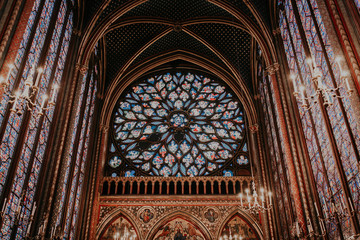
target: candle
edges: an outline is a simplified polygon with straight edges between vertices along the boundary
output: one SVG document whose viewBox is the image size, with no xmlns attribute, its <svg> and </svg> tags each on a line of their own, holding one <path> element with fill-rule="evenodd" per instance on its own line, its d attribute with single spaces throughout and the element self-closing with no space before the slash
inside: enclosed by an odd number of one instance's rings
<svg viewBox="0 0 360 240">
<path fill-rule="evenodd" d="M 310 57 L 306 59 L 306 63 L 307 63 L 311 73 L 312 75 L 314 68 L 313 61 L 312 57 Z"/>
<path fill-rule="evenodd" d="M 18 99 L 20 96 L 20 91 L 19 90 L 15 92 L 15 99 L 13 103 L 13 107 L 12 107 L 11 111 L 15 112 L 16 110 L 16 106 Z"/>
<path fill-rule="evenodd" d="M 312 224 L 310 218 L 308 218 L 308 228 L 310 234 L 311 232 L 312 234 L 313 230 Z"/>
<path fill-rule="evenodd" d="M 317 78 L 318 89 L 324 89 L 324 87 L 320 73 Z"/>
<path fill-rule="evenodd" d="M 7 206 L 7 198 L 5 198 L 2 210 L 3 215 L 5 211 Z"/>
<path fill-rule="evenodd" d="M 38 72 L 36 80 L 34 86 L 38 87 L 40 80 L 41 74 L 42 76 L 43 68 L 39 67 L 41 68 L 38 68 Z"/>
<path fill-rule="evenodd" d="M 46 101 L 48 98 L 49 97 L 45 94 L 44 96 L 43 94 L 43 98 L 42 96 L 43 100 L 41 105 L 41 109 L 44 109 Z"/>
<path fill-rule="evenodd" d="M 319 213 L 317 206 L 317 204 L 315 202 L 314 204 L 317 215 L 318 216 L 320 216 Z"/>
<path fill-rule="evenodd" d="M 327 91 L 323 91 L 324 95 L 325 103 L 330 104 L 331 104 L 331 101 L 329 93 Z"/>
<path fill-rule="evenodd" d="M 14 65 L 13 64 L 9 64 L 9 71 L 5 82 L 3 83 L 8 83 L 10 79 L 11 74 L 14 67 Z"/>
<path fill-rule="evenodd" d="M 50 238 L 53 238 L 54 232 L 55 227 L 53 226 L 51 230 L 51 233 Z"/>
<path fill-rule="evenodd" d="M 35 201 L 33 207 L 31 214 L 31 217 L 33 217 L 36 209 L 37 208 L 36 203 Z"/>
<path fill-rule="evenodd" d="M 352 90 L 350 86 L 349 80 L 348 77 L 345 77 L 345 80 L 346 90 L 349 92 L 353 91 Z"/>
<path fill-rule="evenodd" d="M 31 220 L 27 228 L 26 236 L 28 236 L 30 233 L 32 222 Z"/>
<path fill-rule="evenodd" d="M 16 213 L 20 213 L 21 207 L 21 201 L 19 201 L 17 208 Z"/>
<path fill-rule="evenodd" d="M 38 231 L 38 235 L 40 235 L 42 232 L 43 224 L 42 224 L 39 229 Z"/>
<path fill-rule="evenodd" d="M 320 224 L 321 235 L 322 234 L 325 232 L 325 229 L 323 221 L 321 219 Z"/>
<path fill-rule="evenodd" d="M 291 74 L 291 76 L 290 77 L 293 83 L 294 88 L 294 92 L 297 93 L 298 91 L 296 81 L 296 75 L 295 74 Z"/>
<path fill-rule="evenodd" d="M 326 219 L 327 217 L 327 211 L 326 207 L 323 207 L 324 215 Z"/>
<path fill-rule="evenodd" d="M 0 79 L 0 85 L 3 87 L 4 86 L 6 82 L 5 78 L 1 76 Z"/>
<path fill-rule="evenodd" d="M 270 191 L 268 194 L 269 198 L 269 202 L 271 206 L 272 204 L 272 198 L 271 200 L 272 196 L 272 193 Z"/>
<path fill-rule="evenodd" d="M 22 95 L 24 98 L 28 98 L 29 96 L 30 91 L 29 90 L 30 86 L 26 84 L 23 92 Z"/>
<path fill-rule="evenodd" d="M 251 197 L 249 195 L 249 189 L 246 189 L 247 199 L 247 200 L 250 206 L 250 201 Z"/>
<path fill-rule="evenodd" d="M 296 229 L 297 235 L 299 238 L 300 235 L 300 231 L 299 224 L 300 223 L 296 222 Z"/>
<path fill-rule="evenodd" d="M 308 105 L 306 104 L 305 91 L 305 87 L 301 85 L 300 88 L 300 93 L 302 101 L 303 106 L 304 106 Z"/>
<path fill-rule="evenodd" d="M 55 101 L 56 94 L 59 87 L 59 85 L 55 83 L 53 86 L 53 88 L 52 97 L 50 102 L 54 103 Z"/>
<path fill-rule="evenodd" d="M 354 212 L 354 210 L 351 199 L 349 196 L 348 198 L 351 211 L 352 212 Z"/>
<path fill-rule="evenodd" d="M 344 77 L 343 72 L 341 65 L 341 62 L 342 58 L 340 57 L 336 57 L 336 59 L 335 59 L 339 67 L 340 77 Z"/>
</svg>

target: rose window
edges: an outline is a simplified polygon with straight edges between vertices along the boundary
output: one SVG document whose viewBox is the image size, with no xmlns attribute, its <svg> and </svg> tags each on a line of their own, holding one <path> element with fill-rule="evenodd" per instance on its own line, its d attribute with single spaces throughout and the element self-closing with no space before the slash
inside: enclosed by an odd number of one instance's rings
<svg viewBox="0 0 360 240">
<path fill-rule="evenodd" d="M 112 173 L 112 175 L 132 176 L 137 175 L 180 176 L 194 176 L 219 174 L 228 176 L 233 174 L 232 167 L 246 167 L 248 157 L 245 134 L 245 120 L 241 103 L 229 88 L 225 84 L 200 75 L 179 73 L 173 74 L 167 74 L 148 78 L 129 87 L 117 103 L 112 119 L 113 126 L 110 144 L 110 151 L 108 164 L 114 170 L 128 169 L 121 174 Z"/>
</svg>

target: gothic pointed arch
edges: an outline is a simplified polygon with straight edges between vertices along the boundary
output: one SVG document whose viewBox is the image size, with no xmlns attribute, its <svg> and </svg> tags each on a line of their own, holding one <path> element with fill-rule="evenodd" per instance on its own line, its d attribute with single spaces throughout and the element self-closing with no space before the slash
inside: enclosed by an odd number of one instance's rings
<svg viewBox="0 0 360 240">
<path fill-rule="evenodd" d="M 162 235 L 166 236 L 172 234 L 176 234 L 178 230 L 182 233 L 186 231 L 187 232 L 191 232 L 192 236 L 198 236 L 203 238 L 201 239 L 208 239 L 210 240 L 215 239 L 211 235 L 206 227 L 200 220 L 191 215 L 191 214 L 179 211 L 177 211 L 172 213 L 165 216 L 155 224 L 151 232 L 147 235 L 146 239 L 150 240 L 151 239 L 157 239 L 154 237 L 158 237 Z M 175 223 L 179 221 L 179 224 Z"/>
<path fill-rule="evenodd" d="M 134 240 L 140 240 L 144 239 L 139 234 L 140 231 L 136 224 L 136 220 L 132 218 L 129 214 L 119 208 L 112 209 L 110 207 L 110 212 L 102 221 L 97 228 L 96 239 L 110 239 L 124 237 L 126 234 L 129 239 L 131 238 Z"/>
<path fill-rule="evenodd" d="M 220 226 L 220 230 L 217 239 L 225 239 L 230 237 L 230 234 L 234 238 L 252 239 L 256 239 L 263 240 L 264 238 L 261 228 L 255 219 L 251 215 L 246 212 L 237 209 L 232 210 Z"/>
</svg>

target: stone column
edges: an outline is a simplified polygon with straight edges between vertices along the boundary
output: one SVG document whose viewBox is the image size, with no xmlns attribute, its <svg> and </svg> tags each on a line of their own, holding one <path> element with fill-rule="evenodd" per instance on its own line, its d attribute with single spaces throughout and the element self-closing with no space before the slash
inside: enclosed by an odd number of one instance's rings
<svg viewBox="0 0 360 240">
<path fill-rule="evenodd" d="M 296 173 L 295 160 L 292 153 L 292 149 L 289 136 L 288 134 L 286 117 L 285 112 L 282 106 L 283 106 L 278 82 L 277 81 L 276 72 L 279 71 L 279 64 L 275 64 L 267 67 L 268 74 L 272 82 L 274 87 L 274 91 L 273 96 L 275 101 L 278 114 L 279 128 L 279 132 L 282 136 L 284 147 L 286 164 L 288 168 L 289 172 L 291 194 L 294 201 L 295 208 L 294 210 L 296 214 L 297 219 L 304 233 L 306 233 L 306 223 L 301 197 L 299 185 Z"/>
</svg>

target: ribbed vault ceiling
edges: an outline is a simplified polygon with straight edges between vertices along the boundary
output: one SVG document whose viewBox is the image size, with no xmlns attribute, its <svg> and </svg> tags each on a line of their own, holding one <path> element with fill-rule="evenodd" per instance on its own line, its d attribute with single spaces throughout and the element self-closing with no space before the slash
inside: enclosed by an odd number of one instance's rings
<svg viewBox="0 0 360 240">
<path fill-rule="evenodd" d="M 221 1 L 213 0 L 143 0 L 136 6 L 127 10 L 121 15 L 117 16 L 110 27 L 106 31 L 104 35 L 105 54 L 106 60 L 105 73 L 107 86 L 114 80 L 133 67 L 140 63 L 164 53 L 177 50 L 181 50 L 207 59 L 232 72 L 236 72 L 244 81 L 252 93 L 251 67 L 250 62 L 252 37 L 244 24 L 222 7 L 223 3 L 246 17 L 248 22 L 256 26 L 269 26 L 269 1 L 257 0 L 252 1 L 234 0 Z M 109 16 L 129 5 L 130 1 L 114 1 L 91 0 L 87 1 L 85 20 L 88 24 L 92 23 L 94 29 L 109 20 Z"/>
</svg>

